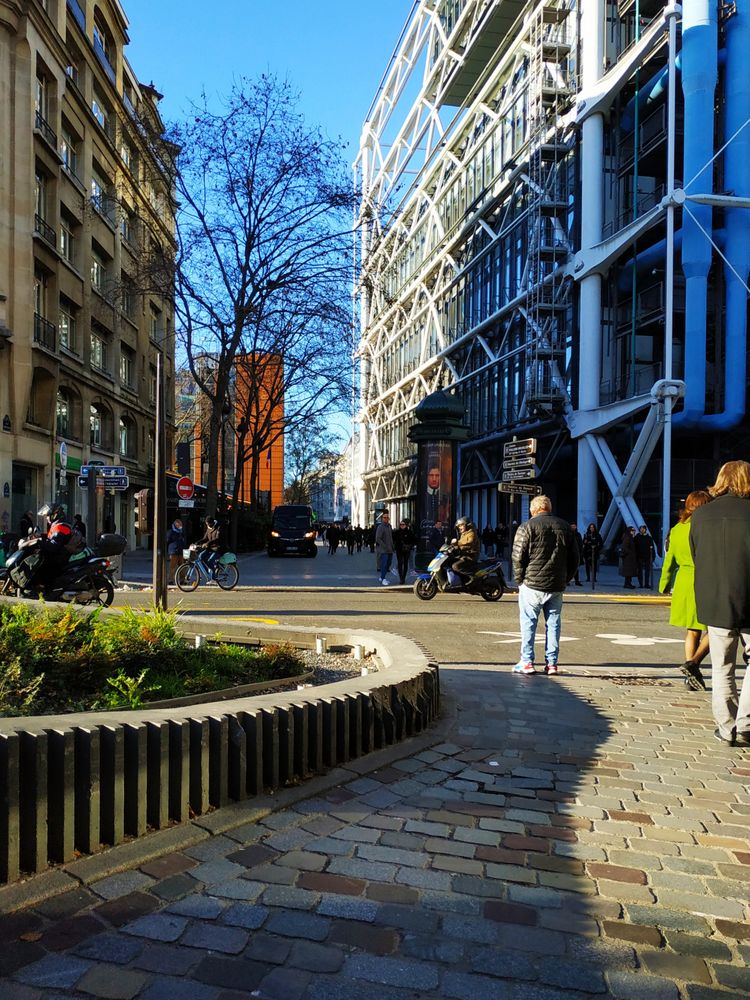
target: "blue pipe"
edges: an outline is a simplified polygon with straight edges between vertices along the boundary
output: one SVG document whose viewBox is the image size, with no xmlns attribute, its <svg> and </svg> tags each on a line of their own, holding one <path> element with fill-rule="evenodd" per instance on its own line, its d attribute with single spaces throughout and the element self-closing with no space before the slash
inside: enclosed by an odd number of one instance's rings
<svg viewBox="0 0 750 1000">
<path fill-rule="evenodd" d="M 636 103 L 639 109 L 643 109 L 654 103 L 667 94 L 667 89 L 669 70 L 667 65 L 655 74 L 640 90 L 637 96 L 630 99 L 622 113 L 619 123 L 621 130 L 630 131 L 634 128 Z M 676 72 L 681 73 L 682 63 L 681 53 L 676 56 Z"/>
<path fill-rule="evenodd" d="M 713 189 L 713 164 L 714 100 L 717 81 L 718 34 L 716 0 L 691 0 L 682 7 L 682 83 L 684 98 L 684 142 L 683 177 L 691 192 L 710 193 Z M 712 229 L 712 207 L 690 203 L 691 215 L 683 211 L 682 267 L 686 280 L 685 321 L 685 384 L 684 410 L 673 418 L 674 427 L 693 429 L 698 428 L 705 411 L 706 362 L 707 283 L 712 257 L 712 246 L 699 226 L 709 233 Z"/>
<path fill-rule="evenodd" d="M 700 429 L 727 430 L 739 425 L 746 413 L 747 338 L 747 316 L 748 294 L 746 288 L 750 271 L 750 208 L 727 208 L 725 212 L 726 225 L 725 255 L 732 268 L 724 264 L 726 294 L 725 335 L 724 408 L 720 413 L 704 416 Z M 724 122 L 724 142 L 730 140 L 724 154 L 725 188 L 740 197 L 750 197 L 750 125 L 743 129 L 736 138 L 730 139 L 750 117 L 750 72 L 747 67 L 750 50 L 750 0 L 737 0 L 736 11 L 726 22 L 726 55 Z"/>
</svg>

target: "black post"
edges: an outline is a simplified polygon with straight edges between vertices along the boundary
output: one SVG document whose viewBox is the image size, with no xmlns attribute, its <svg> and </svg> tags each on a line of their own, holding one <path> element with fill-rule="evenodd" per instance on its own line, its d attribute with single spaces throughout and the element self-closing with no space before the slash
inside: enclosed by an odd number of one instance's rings
<svg viewBox="0 0 750 1000">
<path fill-rule="evenodd" d="M 156 607 L 167 610 L 166 547 L 166 459 L 165 450 L 166 442 L 164 405 L 165 407 L 163 356 L 161 350 L 157 355 L 156 417 L 155 444 L 154 520 L 153 572 L 154 602 Z"/>
</svg>

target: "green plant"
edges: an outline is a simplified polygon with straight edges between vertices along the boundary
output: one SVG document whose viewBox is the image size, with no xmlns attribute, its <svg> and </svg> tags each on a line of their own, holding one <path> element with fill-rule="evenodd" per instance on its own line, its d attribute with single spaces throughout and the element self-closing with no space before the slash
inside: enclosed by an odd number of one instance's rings
<svg viewBox="0 0 750 1000">
<path fill-rule="evenodd" d="M 15 716 L 29 713 L 33 706 L 44 681 L 44 674 L 40 675 L 29 680 L 24 679 L 19 661 L 17 659 L 9 663 L 5 663 L 0 674 L 0 716 Z"/>
<path fill-rule="evenodd" d="M 160 685 L 145 685 L 145 679 L 149 671 L 145 669 L 136 677 L 132 677 L 120 670 L 113 676 L 107 678 L 106 682 L 112 690 L 105 692 L 100 704 L 96 706 L 108 709 L 125 708 L 133 710 L 141 708 L 143 704 L 143 696 L 148 693 L 160 690 Z"/>
</svg>

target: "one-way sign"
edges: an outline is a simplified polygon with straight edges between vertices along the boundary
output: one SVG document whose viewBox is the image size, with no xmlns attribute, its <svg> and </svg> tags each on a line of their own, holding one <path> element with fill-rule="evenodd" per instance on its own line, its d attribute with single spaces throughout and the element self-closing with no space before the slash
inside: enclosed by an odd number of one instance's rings
<svg viewBox="0 0 750 1000">
<path fill-rule="evenodd" d="M 513 495 L 528 495 L 532 496 L 541 494 L 542 488 L 537 485 L 529 483 L 507 482 L 498 483 L 498 491 Z"/>
</svg>

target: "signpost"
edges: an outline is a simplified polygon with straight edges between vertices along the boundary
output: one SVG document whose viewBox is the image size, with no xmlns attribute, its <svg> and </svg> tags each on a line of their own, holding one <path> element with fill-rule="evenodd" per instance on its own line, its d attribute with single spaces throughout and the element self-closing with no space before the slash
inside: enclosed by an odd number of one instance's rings
<svg viewBox="0 0 750 1000">
<path fill-rule="evenodd" d="M 185 501 L 193 499 L 194 494 L 194 485 L 192 480 L 187 476 L 183 476 L 177 482 L 176 487 L 178 498 Z"/>
<path fill-rule="evenodd" d="M 504 493 L 508 494 L 512 497 L 516 495 L 524 495 L 533 496 L 541 494 L 542 490 L 541 486 L 529 483 L 511 482 L 498 483 L 498 491 Z"/>
<path fill-rule="evenodd" d="M 538 476 L 539 470 L 534 462 L 538 445 L 535 437 L 506 442 L 503 447 L 503 465 L 502 480 L 498 485 L 498 492 L 509 494 L 509 537 L 512 542 L 513 527 L 515 522 L 515 505 L 517 496 L 535 496 L 541 494 L 541 487 L 535 484 L 518 481 L 534 479 Z M 512 576 L 512 562 L 509 558 L 511 572 Z"/>
<path fill-rule="evenodd" d="M 535 455 L 537 448 L 537 439 L 532 438 L 516 440 L 504 444 L 503 450 L 504 460 L 519 458 L 529 455 Z"/>
</svg>

